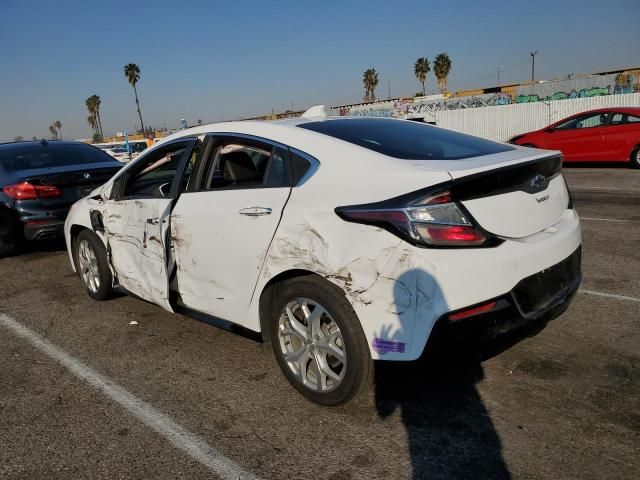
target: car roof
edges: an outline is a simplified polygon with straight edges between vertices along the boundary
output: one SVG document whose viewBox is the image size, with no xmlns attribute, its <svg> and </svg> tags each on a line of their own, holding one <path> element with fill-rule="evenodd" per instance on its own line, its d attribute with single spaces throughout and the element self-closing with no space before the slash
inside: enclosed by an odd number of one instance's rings
<svg viewBox="0 0 640 480">
<path fill-rule="evenodd" d="M 38 140 L 36 141 L 31 140 L 27 141 L 13 142 L 0 143 L 0 148 L 25 147 L 45 146 L 60 145 L 82 145 L 93 146 L 82 142 L 73 141 L 53 140 Z"/>
</svg>

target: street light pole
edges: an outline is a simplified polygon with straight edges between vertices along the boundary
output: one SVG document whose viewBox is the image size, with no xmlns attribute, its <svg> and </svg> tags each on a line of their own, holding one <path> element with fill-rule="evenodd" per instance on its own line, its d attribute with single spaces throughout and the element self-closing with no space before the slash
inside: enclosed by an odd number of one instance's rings
<svg viewBox="0 0 640 480">
<path fill-rule="evenodd" d="M 532 58 L 532 64 L 531 81 L 534 81 L 535 79 L 535 55 L 539 54 L 537 50 L 533 52 L 530 52 L 530 54 Z"/>
</svg>

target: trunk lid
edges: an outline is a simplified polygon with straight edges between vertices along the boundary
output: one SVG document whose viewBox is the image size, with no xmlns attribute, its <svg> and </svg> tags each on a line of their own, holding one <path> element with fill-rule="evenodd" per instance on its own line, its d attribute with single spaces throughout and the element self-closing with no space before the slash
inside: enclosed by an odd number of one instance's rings
<svg viewBox="0 0 640 480">
<path fill-rule="evenodd" d="M 20 173 L 25 180 L 35 185 L 53 185 L 59 188 L 63 194 L 61 197 L 40 200 L 53 208 L 60 206 L 74 203 L 78 200 L 86 196 L 95 189 L 105 183 L 116 173 L 120 170 L 121 166 L 114 165 L 114 161 L 89 165 L 72 165 L 64 167 L 58 167 L 54 169 L 38 169 L 26 170 Z"/>
<path fill-rule="evenodd" d="M 544 230 L 558 222 L 569 205 L 570 199 L 568 190 L 561 172 L 562 158 L 560 153 L 532 151 L 537 154 L 522 157 L 522 150 L 498 155 L 498 162 L 493 158 L 470 159 L 463 162 L 456 162 L 455 169 L 448 169 L 453 181 L 451 191 L 483 229 L 497 236 L 512 238 L 522 238 Z"/>
</svg>

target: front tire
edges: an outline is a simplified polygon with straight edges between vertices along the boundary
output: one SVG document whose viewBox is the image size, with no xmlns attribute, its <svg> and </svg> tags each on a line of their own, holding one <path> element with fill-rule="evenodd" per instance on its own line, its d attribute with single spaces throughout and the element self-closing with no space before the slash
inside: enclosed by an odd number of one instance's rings
<svg viewBox="0 0 640 480">
<path fill-rule="evenodd" d="M 640 169 L 640 146 L 636 146 L 632 152 L 630 156 L 631 167 L 633 168 Z"/>
<path fill-rule="evenodd" d="M 92 299 L 100 301 L 106 300 L 112 296 L 112 275 L 108 265 L 107 255 L 104 247 L 101 241 L 94 233 L 89 230 L 83 230 L 76 238 L 74 244 L 74 254 L 76 269 L 88 294 Z"/>
<path fill-rule="evenodd" d="M 352 307 L 338 287 L 319 277 L 307 276 L 292 279 L 277 287 L 270 320 L 270 338 L 279 365 L 287 379 L 300 393 L 313 402 L 327 406 L 340 405 L 353 399 L 368 389 L 373 381 L 373 364 L 364 332 Z"/>
<path fill-rule="evenodd" d="M 16 244 L 12 241 L 0 238 L 0 258 L 8 256 L 13 255 L 16 249 Z"/>
</svg>

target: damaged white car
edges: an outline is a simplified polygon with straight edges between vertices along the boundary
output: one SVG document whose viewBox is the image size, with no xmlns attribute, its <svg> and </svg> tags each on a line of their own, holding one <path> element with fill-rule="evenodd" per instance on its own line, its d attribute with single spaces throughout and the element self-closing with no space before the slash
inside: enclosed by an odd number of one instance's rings
<svg viewBox="0 0 640 480">
<path fill-rule="evenodd" d="M 319 117 L 267 122 L 251 121 L 206 125 L 178 132 L 143 153 L 99 189 L 73 206 L 64 226 L 72 267 L 78 272 L 91 298 L 104 301 L 118 287 L 171 311 L 178 311 L 220 324 L 244 327 L 271 344 L 283 373 L 298 391 L 319 404 L 334 405 L 346 402 L 368 388 L 373 378 L 373 360 L 411 361 L 420 357 L 432 335 L 481 337 L 499 334 L 531 321 L 553 319 L 567 307 L 580 282 L 580 224 L 563 177 L 560 152 L 537 150 L 494 142 L 411 121 L 373 118 Z"/>
</svg>

